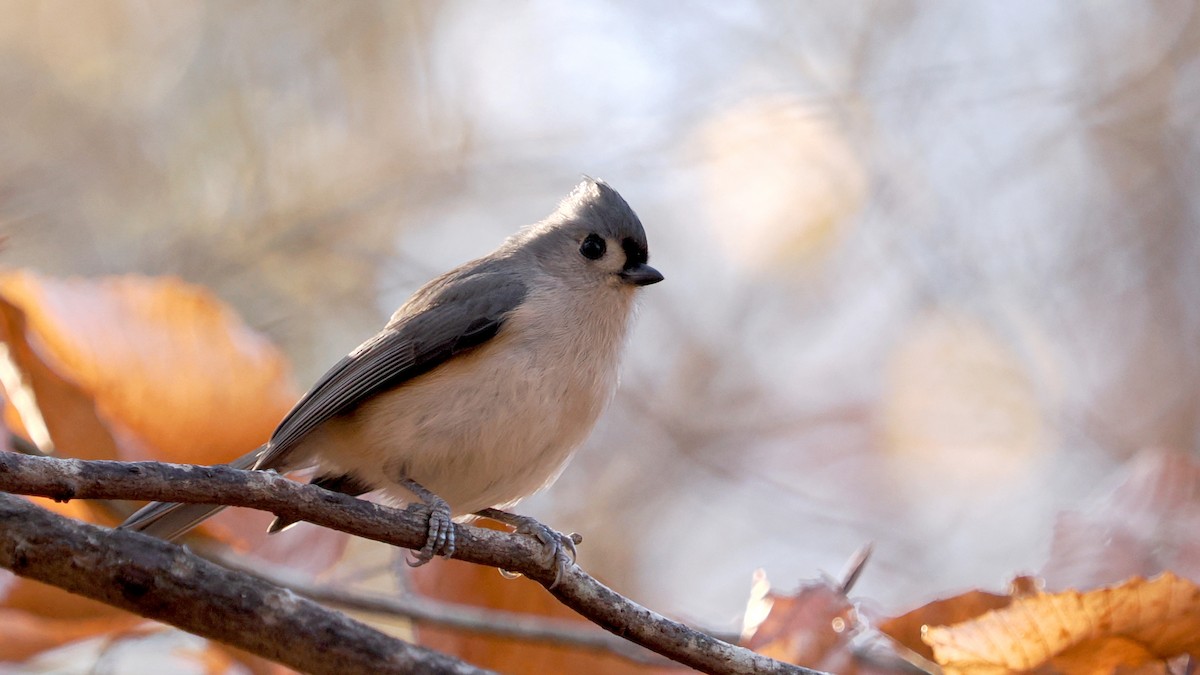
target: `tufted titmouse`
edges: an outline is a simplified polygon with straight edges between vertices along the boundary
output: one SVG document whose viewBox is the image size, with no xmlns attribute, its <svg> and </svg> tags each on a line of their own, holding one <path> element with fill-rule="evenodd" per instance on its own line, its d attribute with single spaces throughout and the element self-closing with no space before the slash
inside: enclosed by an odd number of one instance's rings
<svg viewBox="0 0 1200 675">
<path fill-rule="evenodd" d="M 355 496 L 378 489 L 403 502 L 418 498 L 431 508 L 426 544 L 411 564 L 421 565 L 437 554 L 452 555 L 454 547 L 451 520 L 482 516 L 505 522 L 541 540 L 563 569 L 572 541 L 530 519 L 499 511 L 554 481 L 574 449 L 584 440 L 615 390 L 619 359 L 637 288 L 662 281 L 663 275 L 647 264 L 647 241 L 640 220 L 616 191 L 601 181 L 587 179 L 549 217 L 516 233 L 493 253 L 463 265 L 427 283 L 393 314 L 386 327 L 332 367 L 293 407 L 265 445 L 231 463 L 234 467 L 285 472 L 316 465 L 313 484 Z M 120 526 L 169 539 L 176 538 L 223 508 L 213 505 L 153 503 L 134 514 Z M 269 530 L 276 533 L 292 523 L 276 519 Z"/>
</svg>

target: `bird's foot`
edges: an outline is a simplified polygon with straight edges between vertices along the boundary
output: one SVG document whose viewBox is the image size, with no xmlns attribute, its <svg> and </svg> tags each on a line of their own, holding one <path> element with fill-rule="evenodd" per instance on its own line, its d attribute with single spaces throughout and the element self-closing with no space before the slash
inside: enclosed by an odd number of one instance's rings
<svg viewBox="0 0 1200 675">
<path fill-rule="evenodd" d="M 414 481 L 407 479 L 399 483 L 419 498 L 430 509 L 428 524 L 426 544 L 418 551 L 413 551 L 413 559 L 405 559 L 410 568 L 424 565 L 437 555 L 449 558 L 453 555 L 455 548 L 455 534 L 449 506 L 445 500 Z"/>
<path fill-rule="evenodd" d="M 514 528 L 517 533 L 533 537 L 542 545 L 544 554 L 543 564 L 554 564 L 556 570 L 555 579 L 548 588 L 552 589 L 557 586 L 568 568 L 576 563 L 577 545 L 582 542 L 582 536 L 576 533 L 564 534 L 552 529 L 533 518 L 509 513 L 501 510 L 488 508 L 478 512 L 477 515 L 504 523 Z M 505 576 L 514 577 L 519 576 L 502 570 Z"/>
</svg>

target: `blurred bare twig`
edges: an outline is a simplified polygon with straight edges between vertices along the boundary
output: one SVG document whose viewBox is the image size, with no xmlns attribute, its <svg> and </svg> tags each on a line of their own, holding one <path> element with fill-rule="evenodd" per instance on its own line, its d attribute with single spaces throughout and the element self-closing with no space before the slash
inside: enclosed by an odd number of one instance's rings
<svg viewBox="0 0 1200 675">
<path fill-rule="evenodd" d="M 409 593 L 394 597 L 358 592 L 332 586 L 312 583 L 302 576 L 282 568 L 269 566 L 261 561 L 246 562 L 226 552 L 209 556 L 221 564 L 291 590 L 317 602 L 346 610 L 402 618 L 421 624 L 435 625 L 470 632 L 613 654 L 637 663 L 669 667 L 671 662 L 655 654 L 592 626 L 570 624 L 517 612 L 501 611 L 433 600 Z"/>
</svg>

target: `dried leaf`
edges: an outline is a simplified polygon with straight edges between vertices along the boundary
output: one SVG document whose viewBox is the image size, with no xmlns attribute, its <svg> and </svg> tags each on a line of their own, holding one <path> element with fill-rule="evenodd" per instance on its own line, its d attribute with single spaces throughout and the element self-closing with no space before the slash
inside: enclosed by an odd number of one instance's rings
<svg viewBox="0 0 1200 675">
<path fill-rule="evenodd" d="M 86 459 L 113 459 L 119 455 L 116 444 L 106 424 L 100 419 L 91 396 L 77 385 L 48 366 L 30 343 L 25 312 L 9 302 L 0 293 L 0 357 L 0 380 L 6 391 L 5 425 L 30 438 L 43 450 L 52 450 L 51 443 L 71 456 Z"/>
<path fill-rule="evenodd" d="M 11 405 L 5 419 L 41 420 L 60 454 L 89 459 L 142 459 L 202 463 L 222 463 L 251 450 L 264 441 L 295 399 L 285 359 L 275 347 L 245 326 L 231 310 L 203 290 L 176 280 L 127 277 L 99 280 L 55 280 L 24 273 L 0 275 L 0 335 L 11 365 L 3 378 L 10 402 L 24 395 L 35 408 L 14 417 Z M 268 516 L 232 509 L 205 524 L 201 531 L 272 560 L 278 557 L 271 551 L 303 549 L 307 555 L 294 557 L 308 572 L 326 568 L 340 557 L 346 536 L 327 532 L 291 533 L 282 541 L 264 536 Z M 77 502 L 85 505 L 63 513 L 92 522 L 115 524 L 119 519 L 97 503 Z"/>
<path fill-rule="evenodd" d="M 1167 673 L 1165 662 L 1156 659 L 1153 653 L 1135 641 L 1119 637 L 1111 637 L 1086 641 L 1066 651 L 1052 659 L 1050 666 L 1041 670 L 1051 670 L 1055 673 L 1077 673 L 1082 675 L 1092 673 L 1119 673 L 1125 675 L 1132 673 Z"/>
<path fill-rule="evenodd" d="M 1013 601 L 1010 595 L 1001 595 L 975 590 L 954 597 L 931 602 L 915 610 L 880 623 L 879 629 L 903 645 L 927 659 L 933 659 L 933 650 L 923 641 L 924 627 L 956 624 L 979 616 L 987 612 L 1008 606 Z"/>
<path fill-rule="evenodd" d="M 96 618 L 78 618 L 64 619 L 49 617 L 18 609 L 0 608 L 0 626 L 4 627 L 0 635 L 0 662 L 22 662 L 43 651 L 85 638 L 129 629 L 145 620 L 140 617 L 124 613 Z"/>
<path fill-rule="evenodd" d="M 844 648 L 851 630 L 857 620 L 853 606 L 845 595 L 828 583 L 819 582 L 807 584 L 791 595 L 778 594 L 771 591 L 765 576 L 761 572 L 756 574 L 747 616 L 755 614 L 762 615 L 765 607 L 765 617 L 741 643 L 748 648 L 781 661 L 814 667 L 832 651 Z"/>
<path fill-rule="evenodd" d="M 1200 654 L 1200 587 L 1169 572 L 1149 581 L 1137 577 L 1118 586 L 1085 592 L 1070 591 L 1019 598 L 1005 608 L 953 626 L 929 627 L 923 637 L 932 648 L 936 660 L 950 673 L 999 673 L 1051 665 L 1059 672 L 1084 673 L 1107 672 L 1118 666 L 1138 666 L 1152 660 L 1166 660 L 1182 654 Z"/>
<path fill-rule="evenodd" d="M 33 380 L 39 406 L 48 423 L 67 415 L 88 417 L 80 393 L 93 400 L 101 420 L 128 452 L 166 461 L 213 463 L 228 461 L 260 445 L 296 399 L 285 358 L 271 343 L 245 326 L 230 309 L 202 289 L 175 279 L 157 279 L 130 276 L 95 280 L 43 278 L 23 271 L 0 276 L 0 296 L 10 304 L 5 339 L 20 358 L 15 361 Z M 65 442 L 68 431 L 56 420 L 51 429 L 53 440 L 76 457 L 98 456 L 88 449 L 88 441 L 99 442 L 101 434 L 89 427 Z M 24 313 L 24 327 L 12 312 L 13 306 Z M 45 381 L 51 374 L 61 381 L 53 385 Z"/>
<path fill-rule="evenodd" d="M 842 675 L 876 675 L 911 672 L 906 663 L 887 643 L 877 643 L 870 659 L 862 658 L 856 649 L 854 640 L 864 628 L 860 623 L 858 611 L 834 580 L 825 580 L 804 584 L 795 594 L 787 595 L 772 593 L 764 573 L 756 572 L 746 616 L 748 624 L 741 645 L 764 655 L 786 662 Z"/>
<path fill-rule="evenodd" d="M 8 358 L 0 359 L 0 380 L 5 386 L 6 420 L 32 421 L 24 433 L 45 442 L 47 436 L 60 453 L 83 458 L 148 458 L 205 463 L 225 461 L 259 446 L 294 400 L 283 356 L 263 338 L 249 330 L 228 309 L 204 291 L 178 281 L 129 277 L 99 281 L 43 279 L 30 274 L 12 273 L 0 277 L 0 345 Z M 27 579 L 0 574 L 0 601 L 4 630 L 0 632 L 0 658 L 23 659 L 44 650 L 93 635 L 118 633 L 145 621 L 122 611 Z M 347 535 L 320 528 L 301 526 L 296 531 L 268 539 L 264 531 L 271 515 L 231 508 L 212 529 L 223 540 L 253 555 L 308 572 L 324 571 L 341 557 Z M 76 500 L 64 504 L 34 498 L 39 505 L 76 519 L 115 525 L 115 517 L 99 502 Z"/>
</svg>

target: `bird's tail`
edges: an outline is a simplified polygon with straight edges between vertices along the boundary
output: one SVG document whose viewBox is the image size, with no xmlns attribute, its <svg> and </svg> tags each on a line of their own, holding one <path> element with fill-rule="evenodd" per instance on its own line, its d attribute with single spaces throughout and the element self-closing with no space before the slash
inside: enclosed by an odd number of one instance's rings
<svg viewBox="0 0 1200 675">
<path fill-rule="evenodd" d="M 118 528 L 138 531 L 167 540 L 174 540 L 227 507 L 223 505 L 195 504 L 185 504 L 165 502 L 152 502 L 133 514 L 122 523 Z M 261 447 L 227 464 L 238 469 L 250 469 L 254 466 L 263 448 Z"/>
</svg>

